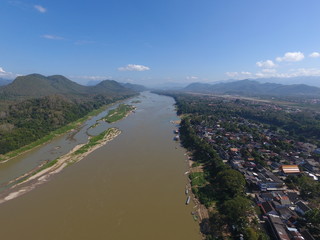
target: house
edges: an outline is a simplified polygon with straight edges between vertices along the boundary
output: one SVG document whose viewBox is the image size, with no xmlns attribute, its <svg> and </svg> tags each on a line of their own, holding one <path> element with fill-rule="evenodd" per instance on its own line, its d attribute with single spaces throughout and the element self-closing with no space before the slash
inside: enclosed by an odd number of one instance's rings
<svg viewBox="0 0 320 240">
<path fill-rule="evenodd" d="M 284 184 L 284 182 L 272 173 L 269 171 L 263 168 L 258 174 L 258 178 L 257 183 L 261 191 L 280 190 L 283 188 Z"/>
<path fill-rule="evenodd" d="M 299 169 L 298 165 L 282 165 L 281 168 L 282 172 L 287 175 L 288 174 L 292 175 L 293 174 L 298 174 L 300 173 L 300 169 Z"/>
<path fill-rule="evenodd" d="M 303 165 L 308 171 L 313 172 L 319 172 L 319 168 L 320 164 L 313 159 L 308 159 L 304 162 L 306 163 Z"/>
<path fill-rule="evenodd" d="M 298 194 L 296 193 L 298 192 L 288 192 L 286 193 L 288 197 L 292 204 L 293 203 L 297 203 L 295 202 L 299 201 L 300 198 Z"/>
<path fill-rule="evenodd" d="M 271 193 L 273 192 L 265 192 L 267 193 L 262 193 L 260 194 L 261 198 L 265 200 L 266 201 L 272 201 L 274 197 L 275 196 Z"/>
<path fill-rule="evenodd" d="M 306 204 L 301 201 L 298 201 L 296 204 L 296 206 L 295 211 L 301 214 L 301 215 L 305 215 L 307 212 L 311 210 L 311 208 L 306 205 Z"/>
<path fill-rule="evenodd" d="M 282 165 L 276 162 L 271 162 L 273 163 L 269 166 L 273 169 L 279 169 L 281 166 Z"/>
<path fill-rule="evenodd" d="M 296 216 L 295 215 L 289 208 L 280 208 L 278 209 L 277 210 L 278 214 L 281 218 L 282 219 L 286 221 L 288 221 L 292 216 Z"/>
<path fill-rule="evenodd" d="M 291 201 L 290 201 L 288 196 L 283 196 L 279 197 L 279 202 L 281 206 L 285 207 L 289 207 L 291 205 Z"/>
<path fill-rule="evenodd" d="M 274 239 L 281 240 L 290 240 L 290 238 L 287 233 L 285 229 L 286 226 L 285 225 L 282 221 L 279 216 L 273 215 L 268 215 L 268 222 L 270 226 L 272 233 L 274 237 Z"/>
<path fill-rule="evenodd" d="M 296 240 L 304 240 L 304 238 L 299 231 L 295 228 L 293 228 L 287 227 L 287 230 L 291 238 L 291 239 Z"/>
<path fill-rule="evenodd" d="M 277 213 L 273 207 L 270 202 L 263 202 L 259 205 L 263 213 L 266 215 L 270 214 L 277 215 Z"/>
</svg>

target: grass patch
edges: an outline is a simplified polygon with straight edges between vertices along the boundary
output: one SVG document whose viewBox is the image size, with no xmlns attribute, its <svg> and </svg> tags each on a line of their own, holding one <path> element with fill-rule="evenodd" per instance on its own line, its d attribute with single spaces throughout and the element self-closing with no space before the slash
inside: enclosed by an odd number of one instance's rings
<svg viewBox="0 0 320 240">
<path fill-rule="evenodd" d="M 205 174 L 202 172 L 194 172 L 189 175 L 189 177 L 191 181 L 191 185 L 194 186 L 204 186 L 206 183 L 207 182 L 205 178 Z"/>
<path fill-rule="evenodd" d="M 45 170 L 43 169 L 51 168 L 49 167 L 54 166 L 58 161 L 58 157 L 57 159 L 50 161 L 45 164 L 38 170 L 32 175 L 34 175 L 39 172 Z"/>
<path fill-rule="evenodd" d="M 94 128 L 100 124 L 101 123 L 97 122 L 91 126 L 90 126 L 89 130 L 90 129 Z"/>
<path fill-rule="evenodd" d="M 135 109 L 135 107 L 131 105 L 121 104 L 117 107 L 118 108 L 109 111 L 107 116 L 101 119 L 109 123 L 112 123 L 118 121 L 122 119 L 131 111 Z"/>
<path fill-rule="evenodd" d="M 196 162 L 195 162 L 192 164 L 192 168 L 194 168 L 202 165 L 200 164 L 202 163 Z"/>
<path fill-rule="evenodd" d="M 73 153 L 76 155 L 81 154 L 86 152 L 91 148 L 96 145 L 100 143 L 105 137 L 106 136 L 114 132 L 115 130 L 114 128 L 110 128 L 96 136 L 91 137 L 89 140 L 89 142 Z"/>
</svg>

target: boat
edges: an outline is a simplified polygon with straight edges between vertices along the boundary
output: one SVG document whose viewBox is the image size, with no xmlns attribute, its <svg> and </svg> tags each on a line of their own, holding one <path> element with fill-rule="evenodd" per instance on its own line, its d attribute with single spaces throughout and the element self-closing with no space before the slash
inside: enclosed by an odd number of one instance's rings
<svg viewBox="0 0 320 240">
<path fill-rule="evenodd" d="M 185 194 L 187 195 L 189 191 L 187 187 L 185 190 Z"/>
<path fill-rule="evenodd" d="M 188 205 L 190 202 L 190 196 L 188 196 L 186 201 L 186 205 Z"/>
</svg>

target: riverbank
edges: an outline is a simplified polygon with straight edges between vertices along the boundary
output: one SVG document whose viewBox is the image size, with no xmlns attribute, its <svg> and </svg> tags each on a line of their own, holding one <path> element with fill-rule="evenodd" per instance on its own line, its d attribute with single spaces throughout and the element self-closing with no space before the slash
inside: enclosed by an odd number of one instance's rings
<svg viewBox="0 0 320 240">
<path fill-rule="evenodd" d="M 103 146 L 110 141 L 116 137 L 122 132 L 116 128 L 110 128 L 105 131 L 97 136 L 89 138 L 89 142 L 86 144 L 80 144 L 75 147 L 68 153 L 62 156 L 55 160 L 42 165 L 29 172 L 22 176 L 17 178 L 8 184 L 12 186 L 9 189 L 0 194 L 0 204 L 7 201 L 11 200 L 28 192 L 35 188 L 36 186 L 45 182 L 53 175 L 60 172 L 67 166 L 73 163 L 77 162 L 81 160 L 94 151 Z"/>
<path fill-rule="evenodd" d="M 198 198 L 193 194 L 192 189 L 192 185 L 191 180 L 189 176 L 193 173 L 203 173 L 203 167 L 204 166 L 195 164 L 196 163 L 192 158 L 192 154 L 189 152 L 187 152 L 186 155 L 188 158 L 187 162 L 188 164 L 189 171 L 187 173 L 189 178 L 189 182 L 188 189 L 192 194 L 192 198 L 195 204 L 195 209 L 192 213 L 192 214 L 194 217 L 199 223 L 199 224 L 203 222 L 205 219 L 209 219 L 209 212 L 205 205 L 201 204 Z"/>
<path fill-rule="evenodd" d="M 94 116 L 104 111 L 109 107 L 114 104 L 116 104 L 120 102 L 121 101 L 119 101 L 109 104 L 103 106 L 98 109 L 92 111 L 83 117 L 60 128 L 50 133 L 44 137 L 39 139 L 34 142 L 22 147 L 18 149 L 2 155 L 0 153 L 0 164 L 9 161 L 14 158 L 19 156 L 32 150 L 49 142 L 55 138 L 67 133 L 74 131 L 77 132 L 79 127 L 85 122 Z"/>
</svg>

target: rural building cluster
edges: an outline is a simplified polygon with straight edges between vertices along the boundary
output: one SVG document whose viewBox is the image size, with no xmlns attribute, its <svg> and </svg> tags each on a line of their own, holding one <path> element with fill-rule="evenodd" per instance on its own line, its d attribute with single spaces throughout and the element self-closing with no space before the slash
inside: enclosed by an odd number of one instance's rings
<svg viewBox="0 0 320 240">
<path fill-rule="evenodd" d="M 212 145 L 219 155 L 223 162 L 242 173 L 246 180 L 247 184 L 247 195 L 251 195 L 257 205 L 261 209 L 260 222 L 265 224 L 267 231 L 276 239 L 282 240 L 297 239 L 303 239 L 310 240 L 314 239 L 308 230 L 300 228 L 297 221 L 298 217 L 302 217 L 311 210 L 310 203 L 302 199 L 299 191 L 295 189 L 290 189 L 287 184 L 288 180 L 293 176 L 303 175 L 309 178 L 313 181 L 317 181 L 320 174 L 319 154 L 320 150 L 316 145 L 308 143 L 296 141 L 278 131 L 274 131 L 261 124 L 252 122 L 240 117 L 235 117 L 232 119 L 219 119 L 209 125 L 204 121 L 195 127 L 197 135 Z"/>
</svg>

